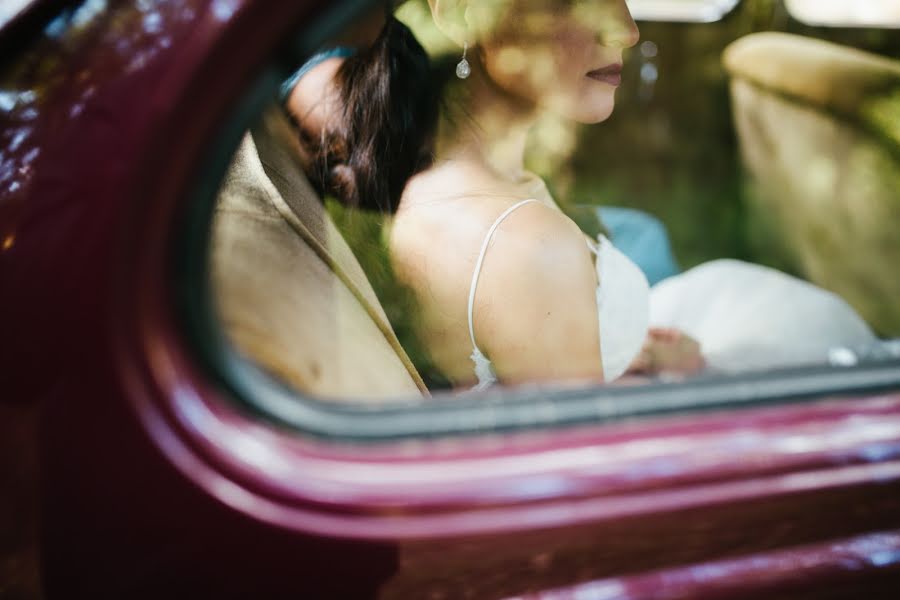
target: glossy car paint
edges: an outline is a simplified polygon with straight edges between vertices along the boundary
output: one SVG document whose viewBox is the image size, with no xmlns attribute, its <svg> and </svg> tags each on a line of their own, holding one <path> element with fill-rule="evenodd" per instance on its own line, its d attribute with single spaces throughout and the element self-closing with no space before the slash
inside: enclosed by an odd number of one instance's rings
<svg viewBox="0 0 900 600">
<path fill-rule="evenodd" d="M 70 19 L 56 21 L 2 66 L 0 182 L 0 320 L 4 402 L 40 407 L 41 576 L 48 596 L 125 597 L 498 597 L 539 593 L 576 598 L 601 582 L 618 581 L 624 597 L 671 597 L 673 580 L 690 582 L 683 597 L 721 597 L 723 592 L 791 597 L 826 593 L 893 597 L 900 574 L 900 395 L 890 394 L 620 424 L 367 445 L 342 444 L 306 437 L 260 420 L 231 400 L 199 363 L 179 324 L 172 271 L 175 246 L 199 169 L 244 90 L 290 32 L 309 23 L 334 3 L 270 0 L 193 0 L 182 2 L 85 2 Z M 809 577 L 753 577 L 753 568 L 788 573 L 799 563 Z M 828 560 L 852 545 L 854 561 Z"/>
</svg>

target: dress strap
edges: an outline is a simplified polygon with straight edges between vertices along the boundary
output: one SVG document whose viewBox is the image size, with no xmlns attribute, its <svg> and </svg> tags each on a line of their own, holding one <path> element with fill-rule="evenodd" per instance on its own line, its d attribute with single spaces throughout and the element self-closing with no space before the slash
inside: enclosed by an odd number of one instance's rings
<svg viewBox="0 0 900 600">
<path fill-rule="evenodd" d="M 475 340 L 473 322 L 473 315 L 474 303 L 478 281 L 487 250 L 494 234 L 496 230 L 503 220 L 520 207 L 531 202 L 538 202 L 534 199 L 528 199 L 519 202 L 508 208 L 497 218 L 488 231 L 481 248 L 474 270 L 470 286 L 470 290 L 468 300 L 468 324 L 471 342 L 474 350 L 474 354 L 482 355 Z"/>
</svg>

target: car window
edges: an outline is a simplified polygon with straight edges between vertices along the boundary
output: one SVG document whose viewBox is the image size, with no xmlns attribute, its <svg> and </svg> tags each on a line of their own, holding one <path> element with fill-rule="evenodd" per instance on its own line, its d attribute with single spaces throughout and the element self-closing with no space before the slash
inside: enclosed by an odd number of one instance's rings
<svg viewBox="0 0 900 600">
<path fill-rule="evenodd" d="M 880 27 L 895 28 L 900 27 L 900 4 L 895 0 L 872 0 L 865 2 L 852 2 L 844 0 L 788 0 L 786 4 L 789 10 L 794 17 L 806 24 L 845 27 Z"/>
<path fill-rule="evenodd" d="M 473 128 L 500 138 L 513 126 L 503 116 L 472 125 L 465 69 L 479 69 L 486 52 L 497 51 L 497 68 L 554 79 L 552 49 L 542 53 L 561 11 L 579 22 L 623 21 L 624 2 L 576 3 L 504 0 L 440 23 L 424 0 L 408 0 L 395 13 L 427 53 L 440 91 L 434 135 L 418 136 L 429 159 L 413 170 L 417 209 L 426 215 L 410 222 L 406 213 L 351 206 L 335 182 L 348 177 L 341 146 L 319 147 L 333 131 L 308 128 L 290 104 L 291 81 L 310 54 L 319 53 L 313 77 L 338 78 L 341 61 L 366 53 L 367 45 L 345 54 L 348 39 L 378 40 L 372 11 L 305 55 L 284 51 L 241 130 L 210 208 L 201 271 L 208 292 L 195 295 L 213 326 L 195 330 L 195 342 L 241 402 L 298 426 L 334 423 L 309 407 L 362 411 L 368 421 L 339 429 L 361 435 L 414 434 L 472 427 L 505 427 L 707 409 L 718 404 L 787 401 L 831 391 L 890 387 L 899 356 L 900 314 L 893 299 L 900 290 L 894 271 L 900 139 L 895 121 L 900 70 L 894 37 L 878 26 L 855 32 L 813 30 L 784 16 L 800 2 L 628 2 L 642 36 L 610 43 L 622 57 L 621 69 L 591 75 L 592 80 L 617 88 L 613 113 L 593 124 L 566 117 L 562 103 L 537 115 L 524 138 L 524 170 L 509 178 L 496 162 L 490 175 L 445 150 Z M 506 314 L 528 315 L 524 298 L 491 286 L 521 264 L 505 253 L 503 236 L 529 220 L 522 200 L 532 200 L 587 241 L 580 251 L 593 281 L 587 301 L 595 312 L 565 343 L 548 341 L 553 322 L 521 317 L 520 332 L 509 333 Z M 454 24 L 479 23 L 530 45 L 489 50 L 459 42 Z M 622 363 L 622 372 L 572 368 L 587 330 L 594 336 L 604 366 Z M 518 344 L 556 343 L 562 351 L 551 356 L 521 345 L 517 355 L 490 339 L 493 334 Z M 304 109 L 311 118 L 342 100 L 328 85 Z M 508 94 L 552 104 L 553 94 L 506 80 Z M 489 213 L 467 238 L 458 222 L 481 210 Z M 502 30 L 513 3 L 526 12 L 510 31 Z M 549 295 L 563 312 L 580 310 L 578 302 Z M 458 210 L 428 212 L 444 198 Z M 644 291 L 628 271 L 635 266 L 648 285 Z M 468 328 L 468 296 L 473 296 L 473 329 Z M 485 280 L 475 277 L 480 253 Z M 314 167 L 319 159 L 332 161 L 326 170 Z"/>
<path fill-rule="evenodd" d="M 22 13 L 29 5 L 34 3 L 33 0 L 9 0 L 0 5 L 0 27 L 1 27 L 18 15 Z"/>
<path fill-rule="evenodd" d="M 737 6 L 740 0 L 629 0 L 628 5 L 635 19 L 643 21 L 680 22 L 714 22 L 720 20 Z"/>
</svg>

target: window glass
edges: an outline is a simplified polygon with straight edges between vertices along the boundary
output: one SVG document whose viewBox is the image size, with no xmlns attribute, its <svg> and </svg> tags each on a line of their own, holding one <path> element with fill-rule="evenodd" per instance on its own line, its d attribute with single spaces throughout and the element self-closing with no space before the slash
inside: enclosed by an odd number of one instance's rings
<svg viewBox="0 0 900 600">
<path fill-rule="evenodd" d="M 735 8 L 740 0 L 629 0 L 628 5 L 635 19 L 641 21 L 697 22 L 714 22 L 721 19 Z"/>
<path fill-rule="evenodd" d="M 845 0 L 786 0 L 787 8 L 793 16 L 806 24 L 815 25 L 861 27 L 900 27 L 900 3 L 896 0 L 868 0 L 864 2 Z"/>
<path fill-rule="evenodd" d="M 6 23 L 12 19 L 25 9 L 28 5 L 33 3 L 33 0 L 5 0 L 0 6 L 0 27 L 3 27 Z"/>
<path fill-rule="evenodd" d="M 429 399 L 470 404 L 498 391 L 545 400 L 582 390 L 687 389 L 676 405 L 689 410 L 692 386 L 734 382 L 811 368 L 822 383 L 845 370 L 888 363 L 900 357 L 900 328 L 897 219 L 900 61 L 890 58 L 895 42 L 874 28 L 866 41 L 788 29 L 771 3 L 499 0 L 435 12 L 426 0 L 407 0 L 387 22 L 379 4 L 304 61 L 281 56 L 280 88 L 246 131 L 226 171 L 214 205 L 207 262 L 213 314 L 234 361 L 231 376 L 270 382 L 241 386 L 249 402 L 273 407 L 270 384 L 297 396 L 346 405 L 434 405 Z"/>
</svg>

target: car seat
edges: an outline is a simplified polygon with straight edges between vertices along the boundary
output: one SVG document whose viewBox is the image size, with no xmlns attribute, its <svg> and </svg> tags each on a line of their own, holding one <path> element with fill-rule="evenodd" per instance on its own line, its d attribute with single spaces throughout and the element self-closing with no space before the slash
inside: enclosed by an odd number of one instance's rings
<svg viewBox="0 0 900 600">
<path fill-rule="evenodd" d="M 900 260 L 900 236 L 897 231 L 900 208 L 900 61 L 810 38 L 778 33 L 751 34 L 731 44 L 724 53 L 724 65 L 731 77 L 733 112 L 742 156 L 748 176 L 748 215 L 754 226 L 751 242 L 757 249 L 777 257 L 773 262 L 841 295 L 883 336 L 900 336 L 900 277 L 896 277 L 896 265 Z"/>
</svg>

